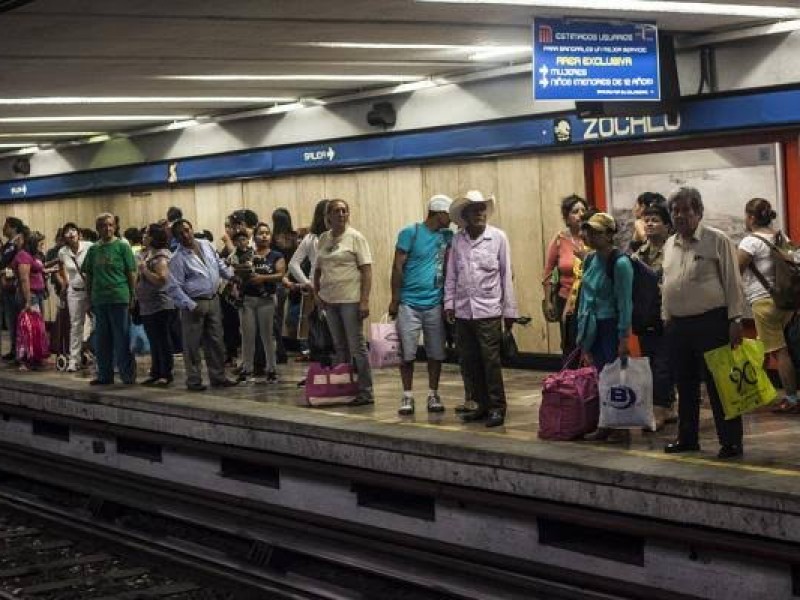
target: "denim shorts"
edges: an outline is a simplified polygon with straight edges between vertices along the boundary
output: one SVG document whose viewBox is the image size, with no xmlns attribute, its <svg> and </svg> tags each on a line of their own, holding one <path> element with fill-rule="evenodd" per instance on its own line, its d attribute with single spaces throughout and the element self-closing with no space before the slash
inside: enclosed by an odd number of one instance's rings
<svg viewBox="0 0 800 600">
<path fill-rule="evenodd" d="M 415 309 L 405 304 L 400 304 L 396 322 L 396 326 L 402 349 L 402 361 L 407 362 L 415 361 L 420 332 L 424 334 L 424 344 L 428 360 L 442 361 L 446 358 L 445 347 L 445 332 L 443 315 L 441 306 L 436 306 L 430 309 L 424 310 Z"/>
</svg>

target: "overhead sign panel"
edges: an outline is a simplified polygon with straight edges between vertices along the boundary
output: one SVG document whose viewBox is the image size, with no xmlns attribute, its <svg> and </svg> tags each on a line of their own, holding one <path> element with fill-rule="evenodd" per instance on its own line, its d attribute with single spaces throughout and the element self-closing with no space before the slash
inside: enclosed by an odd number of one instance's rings
<svg viewBox="0 0 800 600">
<path fill-rule="evenodd" d="M 657 26 L 652 23 L 603 22 L 536 18 L 533 25 L 533 94 L 535 100 L 556 101 L 660 101 L 660 87 Z"/>
</svg>

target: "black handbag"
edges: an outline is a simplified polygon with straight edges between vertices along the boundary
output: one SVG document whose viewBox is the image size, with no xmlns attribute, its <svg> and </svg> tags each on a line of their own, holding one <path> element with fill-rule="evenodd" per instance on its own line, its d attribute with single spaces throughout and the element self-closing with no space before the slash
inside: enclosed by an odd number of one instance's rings
<svg viewBox="0 0 800 600">
<path fill-rule="evenodd" d="M 333 341 L 324 312 L 315 309 L 309 316 L 309 329 L 308 336 L 309 358 L 312 362 L 318 362 L 328 366 L 332 363 L 332 356 L 334 352 L 334 346 Z"/>
<path fill-rule="evenodd" d="M 519 352 L 517 344 L 512 331 L 510 330 L 505 330 L 502 337 L 501 358 L 503 366 L 512 367 L 510 366 L 515 366 L 519 359 Z"/>
</svg>

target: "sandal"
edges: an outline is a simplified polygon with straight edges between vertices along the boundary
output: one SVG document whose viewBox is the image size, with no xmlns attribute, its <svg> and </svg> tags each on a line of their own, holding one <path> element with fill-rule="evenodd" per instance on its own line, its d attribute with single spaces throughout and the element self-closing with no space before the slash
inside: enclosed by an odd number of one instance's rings
<svg viewBox="0 0 800 600">
<path fill-rule="evenodd" d="M 795 414 L 800 413 L 800 405 L 797 403 L 793 403 L 788 400 L 785 397 L 771 412 L 775 414 Z"/>
</svg>

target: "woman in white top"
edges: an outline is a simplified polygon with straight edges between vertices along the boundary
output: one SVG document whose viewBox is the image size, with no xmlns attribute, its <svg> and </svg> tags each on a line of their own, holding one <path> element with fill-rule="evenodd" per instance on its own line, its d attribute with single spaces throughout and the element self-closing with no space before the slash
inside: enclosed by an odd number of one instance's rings
<svg viewBox="0 0 800 600">
<path fill-rule="evenodd" d="M 349 206 L 344 200 L 334 199 L 327 202 L 326 215 L 330 230 L 319 236 L 317 261 L 314 273 L 314 287 L 321 307 L 326 311 L 327 321 L 332 337 L 338 363 L 354 362 L 358 377 L 359 392 L 353 404 L 359 405 L 374 403 L 371 374 L 363 328 L 363 320 L 369 316 L 369 299 L 372 278 L 371 269 L 372 257 L 366 240 L 361 233 L 349 226 Z"/>
<path fill-rule="evenodd" d="M 57 274 L 61 288 L 66 291 L 66 297 L 70 318 L 70 351 L 67 372 L 76 372 L 81 364 L 81 354 L 85 328 L 91 303 L 87 292 L 85 279 L 80 270 L 89 248 L 94 244 L 90 242 L 82 240 L 82 235 L 76 224 L 69 222 L 62 227 L 64 243 L 58 254 L 59 264 L 59 270 Z"/>
<path fill-rule="evenodd" d="M 315 208 L 312 223 L 308 232 L 303 238 L 292 257 L 288 268 L 291 275 L 303 291 L 313 291 L 313 284 L 302 268 L 303 263 L 307 258 L 310 264 L 309 274 L 313 277 L 316 266 L 319 240 L 320 235 L 327 231 L 326 217 L 327 199 L 323 199 L 318 202 Z"/>
<path fill-rule="evenodd" d="M 743 277 L 744 290 L 747 301 L 751 304 L 757 332 L 767 354 L 773 354 L 777 360 L 778 372 L 786 395 L 775 412 L 800 412 L 797 393 L 797 378 L 783 330 L 792 317 L 793 311 L 777 309 L 769 289 L 762 284 L 758 274 L 772 287 L 775 283 L 775 266 L 771 256 L 770 246 L 764 240 L 780 247 L 788 240 L 770 225 L 777 215 L 767 200 L 756 197 L 748 202 L 745 208 L 745 225 L 748 233 L 740 243 L 737 251 L 739 267 Z"/>
</svg>

